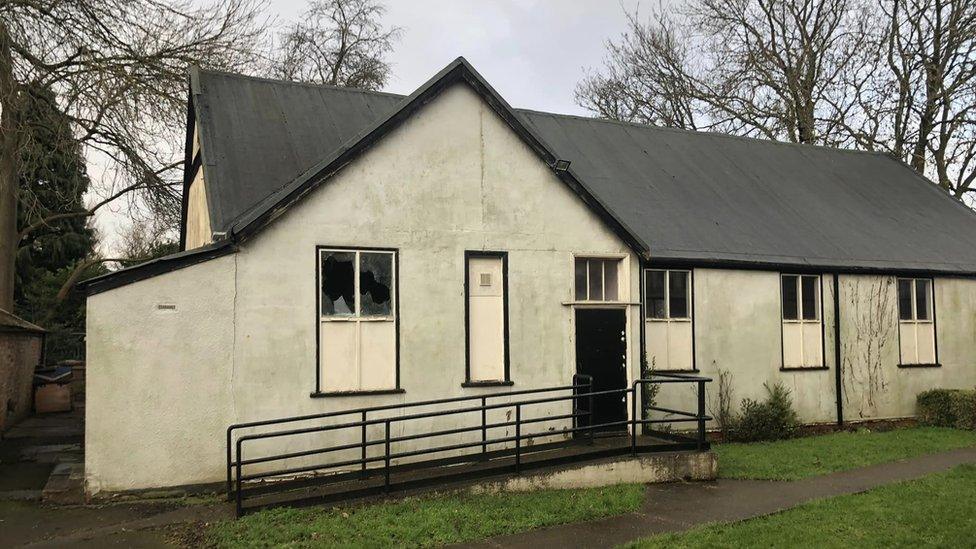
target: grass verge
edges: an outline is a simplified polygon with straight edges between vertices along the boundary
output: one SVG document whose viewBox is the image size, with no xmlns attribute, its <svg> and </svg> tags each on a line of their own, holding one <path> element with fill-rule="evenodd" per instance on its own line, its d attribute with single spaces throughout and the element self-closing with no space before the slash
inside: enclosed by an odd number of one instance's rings
<svg viewBox="0 0 976 549">
<path fill-rule="evenodd" d="M 816 501 L 781 513 L 735 523 L 710 525 L 682 533 L 656 536 L 639 541 L 627 547 L 642 549 L 696 547 L 724 548 L 757 547 L 971 547 L 976 529 L 976 515 L 973 511 L 972 498 L 976 490 L 976 465 L 963 465 L 945 473 L 936 474 L 917 480 L 878 488 L 864 493 Z"/>
<path fill-rule="evenodd" d="M 554 490 L 524 493 L 469 494 L 465 493 L 442 494 L 380 503 L 368 506 L 341 508 L 274 509 L 249 515 L 239 520 L 212 524 L 205 537 L 205 544 L 218 547 L 269 547 L 286 545 L 292 547 L 351 546 L 380 547 L 425 547 L 475 540 L 557 524 L 583 521 L 636 511 L 642 503 L 644 491 L 643 485 L 629 484 L 600 488 L 572 490 Z"/>
<path fill-rule="evenodd" d="M 764 443 L 739 443 L 717 444 L 712 447 L 719 457 L 719 476 L 727 478 L 785 480 L 793 480 L 913 457 L 921 455 L 976 445 L 976 432 L 936 427 L 919 427 L 880 432 L 869 431 L 845 432 Z"/>
</svg>

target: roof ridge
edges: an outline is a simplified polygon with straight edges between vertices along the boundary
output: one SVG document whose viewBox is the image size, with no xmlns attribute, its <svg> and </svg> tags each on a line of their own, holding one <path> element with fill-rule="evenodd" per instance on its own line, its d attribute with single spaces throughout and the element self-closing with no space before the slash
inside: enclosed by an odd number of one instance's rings
<svg viewBox="0 0 976 549">
<path fill-rule="evenodd" d="M 370 90 L 360 88 L 336 86 L 335 85 L 279 79 L 249 75 L 225 71 L 210 69 L 206 69 L 197 67 L 199 74 L 208 74 L 233 78 L 250 80 L 272 84 L 285 85 L 323 89 L 335 91 L 392 97 L 401 99 L 406 97 L 405 95 L 382 91 Z"/>
<path fill-rule="evenodd" d="M 662 131 L 666 132 L 699 135 L 709 137 L 722 138 L 745 141 L 751 143 L 760 143 L 805 149 L 813 148 L 839 152 L 888 156 L 888 152 L 836 147 L 818 144 L 797 143 L 729 134 L 716 131 L 693 130 L 689 129 L 668 127 L 629 121 L 616 120 L 597 116 L 588 116 L 549 112 L 532 109 L 516 108 L 518 112 L 587 121 L 593 121 L 602 123 Z"/>
</svg>

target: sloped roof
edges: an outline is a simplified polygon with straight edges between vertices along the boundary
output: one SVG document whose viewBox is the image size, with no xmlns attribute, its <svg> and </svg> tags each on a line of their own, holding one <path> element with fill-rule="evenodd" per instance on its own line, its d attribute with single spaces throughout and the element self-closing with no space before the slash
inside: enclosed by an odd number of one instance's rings
<svg viewBox="0 0 976 549">
<path fill-rule="evenodd" d="M 654 259 L 711 263 L 975 274 L 976 270 L 976 215 L 906 166 L 883 154 L 805 146 L 514 109 L 499 98 L 496 112 L 509 112 L 541 149 L 571 163 L 570 175 L 634 237 Z M 423 103 L 422 91 L 439 80 L 437 76 L 408 97 L 199 71 L 192 76 L 193 106 L 200 129 L 212 228 L 216 231 L 238 230 L 289 196 L 300 197 L 296 189 L 334 165 L 344 152 L 378 129 L 411 102 Z M 474 72 L 462 59 L 460 67 Z"/>
<path fill-rule="evenodd" d="M 0 309 L 0 332 L 14 332 L 42 334 L 46 332 L 43 328 L 21 318 L 4 309 Z"/>
</svg>

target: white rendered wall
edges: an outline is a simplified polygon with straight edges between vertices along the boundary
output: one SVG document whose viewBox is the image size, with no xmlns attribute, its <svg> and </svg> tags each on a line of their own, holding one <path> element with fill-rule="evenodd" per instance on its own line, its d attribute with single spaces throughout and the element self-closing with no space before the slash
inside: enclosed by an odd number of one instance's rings
<svg viewBox="0 0 976 549">
<path fill-rule="evenodd" d="M 230 423 L 406 402 L 569 384 L 575 369 L 573 301 L 573 254 L 616 255 L 622 256 L 621 302 L 637 301 L 637 261 L 626 246 L 465 84 L 450 88 L 239 249 L 238 253 L 94 296 L 89 299 L 89 368 L 93 379 L 89 397 L 88 482 L 91 490 L 122 490 L 221 481 L 224 476 L 224 430 Z M 401 394 L 310 398 L 316 387 L 316 245 L 397 248 L 399 266 L 399 371 Z M 511 388 L 461 388 L 465 378 L 464 294 L 464 252 L 468 250 L 508 251 Z M 357 432 L 280 440 L 271 445 L 248 445 L 249 456 L 270 449 L 280 453 L 358 440 Z M 481 422 L 471 413 L 465 417 L 449 416 L 395 427 L 394 436 Z M 622 304 L 629 312 L 629 370 L 633 376 L 639 349 L 638 307 Z M 178 300 L 172 326 L 150 315 L 160 299 Z M 568 413 L 569 401 L 525 410 L 527 417 Z M 450 437 L 399 445 L 393 451 L 452 442 Z M 494 411 L 488 422 L 508 419 L 512 408 Z M 565 421 L 538 424 L 540 431 L 567 425 Z M 294 460 L 275 467 L 304 465 L 309 461 Z M 359 456 L 334 454 L 333 460 Z"/>
</svg>

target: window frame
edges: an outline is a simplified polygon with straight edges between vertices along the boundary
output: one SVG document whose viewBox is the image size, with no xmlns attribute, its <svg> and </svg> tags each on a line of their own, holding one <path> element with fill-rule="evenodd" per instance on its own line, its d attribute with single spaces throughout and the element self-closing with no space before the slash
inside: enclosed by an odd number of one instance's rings
<svg viewBox="0 0 976 549">
<path fill-rule="evenodd" d="M 386 249 L 360 248 L 317 247 L 317 263 L 317 301 L 320 320 L 324 322 L 378 322 L 382 321 L 395 322 L 397 318 L 398 302 L 398 264 L 396 251 Z M 353 253 L 354 259 L 353 283 L 354 309 L 351 315 L 322 315 L 321 263 L 323 254 L 328 252 Z M 362 315 L 361 310 L 360 278 L 361 272 L 361 253 L 382 254 L 391 255 L 391 287 L 390 314 L 384 315 Z"/>
<path fill-rule="evenodd" d="M 779 272 L 779 292 L 781 332 L 781 371 L 827 370 L 826 344 L 824 310 L 824 299 L 823 274 Z M 797 366 L 787 366 L 785 359 L 785 347 L 786 337 L 785 333 L 787 325 L 819 325 L 820 343 L 820 364 L 804 364 Z M 805 277 L 815 279 L 814 287 L 816 294 L 815 311 L 817 316 L 812 319 L 804 319 L 803 292 L 803 281 Z M 792 319 L 786 318 L 786 303 L 784 298 L 785 282 L 786 277 L 796 277 L 796 318 Z M 801 356 L 802 362 L 806 362 L 805 348 L 801 347 Z M 802 346 L 802 331 L 801 333 L 801 344 Z"/>
<path fill-rule="evenodd" d="M 465 359 L 465 380 L 461 387 L 511 386 L 515 383 L 511 380 L 510 359 L 509 317 L 508 251 L 481 251 L 465 250 L 464 255 L 464 267 L 463 271 L 464 283 L 464 299 Z M 470 263 L 470 258 L 500 258 L 502 262 L 503 329 L 504 380 L 471 380 L 470 335 L 470 289 L 469 285 Z"/>
<path fill-rule="evenodd" d="M 821 275 L 785 273 L 780 273 L 780 292 L 781 320 L 785 323 L 805 323 L 810 324 L 819 323 L 823 324 L 823 279 Z M 796 277 L 797 281 L 797 290 L 796 294 L 797 302 L 796 306 L 797 318 L 788 320 L 785 316 L 786 304 L 782 294 L 785 287 L 784 279 L 787 277 Z M 815 284 L 816 298 L 815 307 L 816 317 L 812 319 L 808 319 L 804 318 L 803 293 L 803 278 L 812 278 L 816 279 Z"/>
<path fill-rule="evenodd" d="M 898 368 L 937 368 L 942 366 L 939 358 L 937 316 L 935 300 L 935 278 L 923 276 L 896 276 L 895 280 L 896 298 L 895 313 L 897 324 L 899 359 Z M 901 334 L 903 325 L 932 325 L 932 340 L 935 363 L 905 362 L 902 353 L 902 347 Z M 900 285 L 901 281 L 911 281 L 911 307 L 912 319 L 901 319 L 901 304 Z M 928 319 L 917 319 L 917 297 L 918 281 L 924 281 L 928 283 L 927 307 Z M 919 351 L 916 347 L 916 357 Z"/>
<path fill-rule="evenodd" d="M 622 282 L 626 256 L 610 255 L 602 255 L 574 254 L 571 269 L 573 282 L 572 291 L 573 303 L 584 304 L 621 304 L 625 302 L 622 297 L 625 293 Z M 603 299 L 597 300 L 590 299 L 590 261 L 601 261 L 601 289 Z M 616 298 L 612 300 L 606 300 L 607 287 L 606 280 L 606 265 L 609 261 L 616 265 Z M 586 278 L 585 282 L 586 292 L 584 299 L 578 298 L 576 270 L 578 261 L 584 261 L 586 265 Z"/>
<path fill-rule="evenodd" d="M 401 386 L 400 363 L 399 283 L 400 279 L 399 272 L 399 248 L 331 245 L 316 245 L 314 258 L 315 280 L 315 297 L 314 301 L 315 313 L 315 390 L 309 394 L 313 398 L 397 394 L 406 393 Z M 323 391 L 322 382 L 321 345 L 321 327 L 323 322 L 378 322 L 393 322 L 395 342 L 395 383 L 393 388 L 385 389 Z M 374 252 L 389 253 L 393 256 L 391 308 L 391 315 L 359 317 L 353 316 L 338 316 L 328 317 L 322 315 L 321 263 L 322 253 L 327 251 L 348 252 Z M 356 308 L 359 309 L 358 253 L 354 273 L 354 286 L 356 294 Z"/>
<path fill-rule="evenodd" d="M 692 322 L 694 317 L 693 286 L 693 273 L 692 269 L 646 268 L 642 272 L 642 276 L 641 281 L 645 303 L 643 305 L 644 310 L 643 314 L 645 322 Z M 650 303 L 650 299 L 647 286 L 647 274 L 651 272 L 659 272 L 664 273 L 664 291 L 665 313 L 665 317 L 653 317 L 649 316 L 651 310 Z M 670 281 L 672 272 L 679 273 L 684 273 L 686 276 L 686 285 L 685 296 L 687 307 L 687 316 L 683 317 L 671 317 L 671 302 Z"/>
<path fill-rule="evenodd" d="M 925 277 L 898 277 L 896 283 L 896 292 L 899 293 L 897 301 L 897 313 L 899 323 L 924 324 L 935 323 L 934 302 L 934 279 Z M 901 308 L 900 281 L 911 281 L 911 318 L 907 319 L 901 319 Z M 926 297 L 926 310 L 928 318 L 919 320 L 917 312 L 917 296 L 918 284 L 921 280 L 927 282 L 928 290 Z"/>
</svg>

